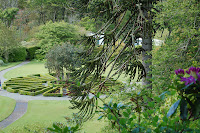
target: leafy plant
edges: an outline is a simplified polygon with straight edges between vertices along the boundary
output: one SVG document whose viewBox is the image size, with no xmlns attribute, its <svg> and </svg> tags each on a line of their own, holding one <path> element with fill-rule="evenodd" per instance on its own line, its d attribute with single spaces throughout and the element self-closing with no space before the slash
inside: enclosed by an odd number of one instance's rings
<svg viewBox="0 0 200 133">
<path fill-rule="evenodd" d="M 200 68 L 196 67 L 191 67 L 187 70 L 179 69 L 175 71 L 176 75 L 174 78 L 172 87 L 171 85 L 170 87 L 171 89 L 175 89 L 177 92 L 180 98 L 178 101 L 173 104 L 169 111 L 167 115 L 168 117 L 172 116 L 175 112 L 178 106 L 180 105 L 180 116 L 183 121 L 187 121 L 196 120 L 200 118 L 200 93 L 199 95 L 200 87 Z"/>
</svg>

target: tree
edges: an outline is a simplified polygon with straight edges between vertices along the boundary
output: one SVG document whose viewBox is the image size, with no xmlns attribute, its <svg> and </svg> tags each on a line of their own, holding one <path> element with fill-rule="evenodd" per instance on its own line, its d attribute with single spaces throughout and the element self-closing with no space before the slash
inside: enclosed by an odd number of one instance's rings
<svg viewBox="0 0 200 133">
<path fill-rule="evenodd" d="M 76 27 L 70 24 L 63 21 L 61 22 L 56 22 L 54 23 L 50 21 L 51 22 L 46 23 L 45 25 L 41 25 L 39 28 L 39 30 L 37 34 L 36 32 L 37 45 L 42 49 L 37 50 L 37 53 L 43 55 L 45 55 L 53 46 L 67 42 L 72 43 L 74 43 L 79 40 L 78 27 Z"/>
<path fill-rule="evenodd" d="M 152 19 L 153 19 L 154 12 L 152 12 L 153 5 L 151 5 L 157 1 L 153 0 L 139 0 L 141 1 L 125 0 L 116 1 L 114 0 L 87 0 L 85 1 L 77 1 L 82 3 L 84 8 L 87 7 L 89 11 L 89 16 L 93 16 L 102 17 L 106 22 L 105 24 L 94 36 L 101 34 L 105 35 L 104 36 L 104 44 L 101 50 L 96 54 L 92 54 L 95 46 L 95 37 L 88 37 L 85 42 L 86 47 L 87 51 L 84 56 L 85 64 L 75 74 L 75 76 L 80 77 L 79 79 L 82 84 L 84 83 L 86 78 L 90 75 L 94 76 L 93 77 L 91 82 L 86 85 L 88 86 L 81 89 L 84 94 L 80 100 L 79 91 L 73 98 L 72 103 L 74 104 L 74 108 L 79 108 L 82 110 L 91 110 L 86 113 L 91 113 L 93 106 L 92 104 L 95 100 L 95 98 L 88 100 L 86 95 L 95 88 L 97 94 L 102 91 L 102 87 L 107 80 L 112 77 L 116 75 L 120 76 L 120 74 L 124 73 L 128 76 L 133 79 L 137 75 L 139 75 L 138 80 L 139 81 L 144 77 L 143 83 L 146 88 L 152 89 L 151 82 L 151 68 L 150 70 L 151 61 L 152 39 L 154 31 L 153 23 Z M 94 84 L 92 82 L 102 77 L 101 76 L 110 65 L 111 68 L 105 80 L 100 82 L 100 84 Z M 142 48 L 135 48 L 135 43 L 138 38 L 142 38 Z M 112 57 L 116 51 L 120 51 L 116 56 Z M 143 59 L 139 59 L 142 52 Z M 82 116 L 88 116 L 84 113 L 81 113 Z M 80 10 L 82 11 L 82 7 Z M 124 45 L 121 44 L 124 43 Z"/>
<path fill-rule="evenodd" d="M 12 48 L 16 47 L 17 46 L 17 42 L 16 39 L 15 34 L 2 23 L 0 21 L 0 45 L 1 55 L 5 55 L 4 56 L 6 60 L 7 63 L 9 59 L 9 53 L 11 52 Z"/>
<path fill-rule="evenodd" d="M 47 53 L 46 58 L 47 59 L 46 66 L 49 70 L 50 73 L 55 72 L 56 74 L 57 79 L 60 80 L 61 77 L 63 80 L 64 72 L 70 73 L 72 70 L 76 70 L 74 69 L 81 64 L 80 62 L 79 55 L 82 51 L 82 48 L 80 46 L 76 46 L 68 43 L 67 44 L 59 45 L 55 46 Z M 68 78 L 69 80 L 69 76 L 68 74 Z"/>
<path fill-rule="evenodd" d="M 19 10 L 18 8 L 8 8 L 4 9 L 0 14 L 0 17 L 2 21 L 6 24 L 7 27 L 10 27 L 12 24 L 15 18 L 15 17 L 17 14 Z"/>
</svg>

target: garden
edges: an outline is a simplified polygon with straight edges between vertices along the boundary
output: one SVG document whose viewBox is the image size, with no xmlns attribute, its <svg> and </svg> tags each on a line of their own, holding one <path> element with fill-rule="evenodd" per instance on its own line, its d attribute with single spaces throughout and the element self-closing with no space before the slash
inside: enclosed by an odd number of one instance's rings
<svg viewBox="0 0 200 133">
<path fill-rule="evenodd" d="M 200 2 L 197 0 L 165 0 L 161 1 L 149 0 L 75 0 L 32 0 L 1 0 L 0 6 L 0 79 L 4 82 L 0 91 L 0 132 L 6 132 L 18 133 L 25 132 L 70 133 L 81 132 L 130 133 L 200 133 L 200 34 Z M 9 122 L 9 116 L 16 113 L 20 102 L 27 108 L 23 113 L 23 116 L 18 119 L 13 118 L 14 122 Z"/>
</svg>

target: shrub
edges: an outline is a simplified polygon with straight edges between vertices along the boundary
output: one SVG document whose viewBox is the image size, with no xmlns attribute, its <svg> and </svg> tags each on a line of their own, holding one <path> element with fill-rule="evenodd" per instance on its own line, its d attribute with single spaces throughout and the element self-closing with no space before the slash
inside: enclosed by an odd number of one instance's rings
<svg viewBox="0 0 200 133">
<path fill-rule="evenodd" d="M 33 47 L 27 48 L 27 58 L 25 59 L 30 60 L 35 59 L 36 55 L 35 53 L 38 48 L 39 50 L 39 47 L 35 46 Z"/>
<path fill-rule="evenodd" d="M 15 62 L 22 61 L 26 60 L 27 52 L 26 53 L 26 48 L 24 47 L 16 47 L 18 48 L 14 48 L 10 54 L 9 57 L 9 62 Z"/>
</svg>

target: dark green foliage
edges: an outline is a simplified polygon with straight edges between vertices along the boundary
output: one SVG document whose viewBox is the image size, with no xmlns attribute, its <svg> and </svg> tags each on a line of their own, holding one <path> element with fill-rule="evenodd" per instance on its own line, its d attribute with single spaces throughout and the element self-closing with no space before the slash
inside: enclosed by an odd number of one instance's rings
<svg viewBox="0 0 200 133">
<path fill-rule="evenodd" d="M 25 47 L 16 47 L 18 48 L 14 48 L 11 52 L 9 56 L 9 62 L 16 62 L 21 61 L 25 61 L 27 56 L 27 52 Z"/>
<path fill-rule="evenodd" d="M 38 48 L 39 50 L 39 47 L 35 46 L 33 47 L 31 47 L 27 48 L 27 55 L 26 59 L 29 60 L 35 59 L 36 54 L 35 53 Z M 39 59 L 39 58 L 38 57 L 38 59 Z"/>
</svg>

